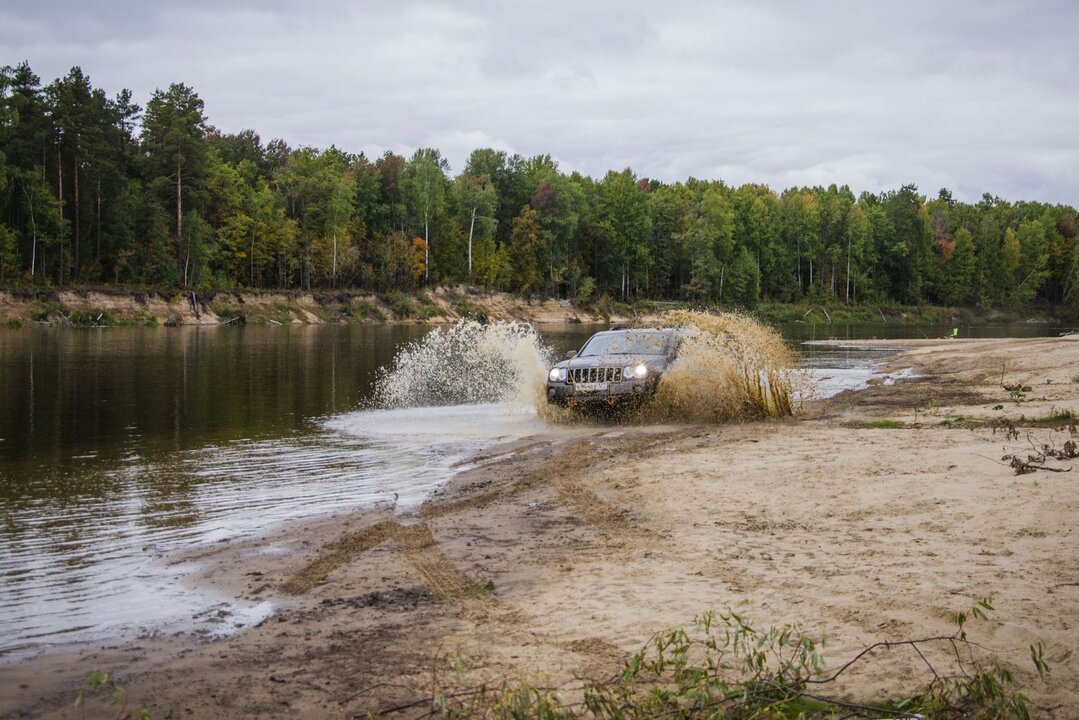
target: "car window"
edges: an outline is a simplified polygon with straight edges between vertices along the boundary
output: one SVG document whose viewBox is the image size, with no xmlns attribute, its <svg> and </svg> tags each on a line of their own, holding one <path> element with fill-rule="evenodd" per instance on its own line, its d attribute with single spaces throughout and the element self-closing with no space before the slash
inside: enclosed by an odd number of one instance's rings
<svg viewBox="0 0 1079 720">
<path fill-rule="evenodd" d="M 659 333 L 617 333 L 615 334 L 598 334 L 592 337 L 581 350 L 579 357 L 592 357 L 606 355 L 664 355 L 667 343 L 667 336 Z"/>
</svg>

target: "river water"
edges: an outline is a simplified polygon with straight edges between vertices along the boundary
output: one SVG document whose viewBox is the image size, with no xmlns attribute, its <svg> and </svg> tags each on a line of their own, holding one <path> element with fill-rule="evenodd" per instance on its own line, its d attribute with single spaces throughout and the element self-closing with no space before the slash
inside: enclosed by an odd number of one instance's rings
<svg viewBox="0 0 1079 720">
<path fill-rule="evenodd" d="M 225 631 L 258 621 L 274 609 L 269 604 L 247 605 L 188 587 L 179 580 L 192 569 L 164 562 L 176 550 L 252 535 L 287 520 L 380 505 L 414 508 L 452 475 L 452 466 L 486 445 L 550 430 L 527 403 L 505 403 L 366 410 L 381 368 L 391 364 L 400 348 L 431 331 L 425 326 L 330 326 L 144 329 L 27 329 L 0 332 L 0 621 L 0 658 L 15 659 L 50 646 L 78 641 L 137 636 L 191 621 L 227 599 L 234 621 Z M 832 391 L 857 385 L 869 377 L 873 353 L 807 349 L 805 361 Z M 792 343 L 827 337 L 941 337 L 951 328 L 792 325 L 782 330 Z M 543 340 L 554 357 L 580 345 L 597 327 L 577 325 L 543 329 Z M 963 335 L 1053 335 L 1058 328 L 1026 324 L 964 329 Z"/>
</svg>

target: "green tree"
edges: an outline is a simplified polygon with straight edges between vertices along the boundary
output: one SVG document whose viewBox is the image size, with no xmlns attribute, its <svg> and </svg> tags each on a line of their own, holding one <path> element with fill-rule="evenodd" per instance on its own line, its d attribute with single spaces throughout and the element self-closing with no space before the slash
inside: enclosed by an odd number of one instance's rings
<svg viewBox="0 0 1079 720">
<path fill-rule="evenodd" d="M 482 238 L 493 237 L 497 221 L 494 214 L 497 203 L 497 193 L 488 175 L 477 176 L 464 172 L 455 179 L 454 186 L 461 222 L 468 226 L 468 242 L 467 280 L 471 283 L 473 279 L 473 244 L 476 237 Z"/>
<path fill-rule="evenodd" d="M 1049 254 L 1047 235 L 1044 225 L 1038 218 L 1021 221 L 1016 238 L 1019 244 L 1019 262 L 1016 275 L 1017 284 L 1011 301 L 1015 305 L 1025 305 L 1035 298 L 1049 276 L 1048 268 Z"/>
<path fill-rule="evenodd" d="M 339 247 L 342 241 L 350 240 L 349 235 L 346 231 L 353 219 L 355 187 L 355 177 L 348 169 L 332 178 L 328 201 L 327 222 L 329 233 L 332 240 L 331 287 L 337 287 L 339 257 Z M 346 242 L 345 251 L 351 248 L 352 242 Z"/>
<path fill-rule="evenodd" d="M 737 191 L 739 212 L 740 234 L 745 245 L 753 256 L 759 272 L 763 275 L 772 276 L 779 280 L 781 276 L 780 269 L 782 218 L 779 200 L 767 186 L 745 185 Z"/>
<path fill-rule="evenodd" d="M 884 254 L 885 269 L 890 281 L 890 290 L 893 297 L 905 303 L 914 304 L 923 301 L 922 285 L 932 252 L 933 232 L 924 198 L 918 195 L 916 185 L 905 185 L 898 191 L 886 193 L 881 197 L 881 203 L 887 213 L 893 232 L 892 242 Z"/>
<path fill-rule="evenodd" d="M 804 292 L 803 260 L 808 260 L 807 264 L 809 269 L 808 282 L 810 288 L 813 283 L 813 273 L 812 258 L 820 238 L 820 217 L 818 201 L 810 192 L 795 190 L 788 190 L 782 195 L 783 235 L 788 246 L 792 249 L 796 261 L 797 281 L 797 297 L 801 297 Z"/>
<path fill-rule="evenodd" d="M 838 187 L 833 183 L 826 189 L 816 191 L 820 208 L 820 239 L 818 259 L 819 270 L 817 285 L 818 291 L 824 294 L 827 279 L 827 295 L 838 296 L 838 280 L 848 244 L 847 226 L 851 209 L 855 201 L 854 195 L 847 186 Z"/>
<path fill-rule="evenodd" d="M 747 308 L 752 308 L 758 303 L 760 295 L 760 273 L 753 255 L 747 247 L 739 246 L 731 263 L 728 275 L 730 279 L 725 290 L 724 301 Z"/>
<path fill-rule="evenodd" d="M 539 281 L 538 254 L 542 246 L 537 212 L 526 204 L 520 214 L 514 219 L 510 242 L 510 262 L 512 270 L 512 284 L 515 290 L 525 292 L 536 287 Z"/>
<path fill-rule="evenodd" d="M 185 244 L 183 221 L 185 215 L 184 198 L 200 186 L 203 179 L 206 149 L 207 120 L 204 114 L 204 103 L 192 89 L 181 83 L 173 83 L 164 91 L 156 90 L 148 103 L 143 121 L 141 139 L 148 174 L 155 186 L 163 189 L 170 185 L 175 213 L 175 249 L 177 266 L 186 287 L 191 247 Z"/>
<path fill-rule="evenodd" d="M 940 297 L 943 302 L 950 304 L 957 304 L 969 301 L 977 262 L 975 255 L 973 239 L 970 231 L 965 228 L 959 228 L 954 234 L 954 250 L 949 259 L 945 260 L 946 271 L 945 276 L 945 281 Z"/>
<path fill-rule="evenodd" d="M 599 233 L 602 240 L 602 249 L 596 261 L 609 286 L 617 279 L 620 296 L 624 299 L 642 280 L 646 282 L 650 264 L 648 245 L 652 230 L 648 193 L 629 168 L 621 172 L 609 171 L 599 187 L 599 208 L 598 217 Z"/>
<path fill-rule="evenodd" d="M 864 273 L 865 261 L 872 246 L 872 225 L 860 203 L 852 206 L 848 215 L 846 231 L 846 270 L 845 274 L 846 282 L 844 297 L 844 301 L 848 303 L 857 295 L 857 277 Z"/>
<path fill-rule="evenodd" d="M 18 269 L 18 258 L 15 231 L 5 225 L 0 224 L 0 283 L 4 283 L 7 279 L 15 274 Z"/>
<path fill-rule="evenodd" d="M 714 287 L 712 293 L 716 300 L 724 301 L 724 289 L 728 267 L 734 258 L 735 241 L 734 236 L 734 213 L 726 195 L 725 188 L 718 184 L 712 184 L 704 191 L 699 204 L 699 216 L 706 229 L 705 235 L 711 248 L 701 248 L 701 252 L 711 252 L 715 259 L 708 263 L 718 267 L 718 284 L 713 280 Z"/>
<path fill-rule="evenodd" d="M 649 254 L 652 260 L 650 289 L 659 297 L 672 297 L 689 279 L 689 260 L 682 241 L 690 221 L 691 209 L 694 203 L 693 194 L 681 183 L 659 186 L 651 192 L 652 231 L 649 244 Z"/>
<path fill-rule="evenodd" d="M 508 245 L 497 245 L 493 236 L 482 236 L 475 246 L 474 269 L 474 282 L 484 287 L 506 289 L 510 287 L 513 270 Z"/>
<path fill-rule="evenodd" d="M 416 151 L 402 171 L 402 181 L 405 191 L 406 204 L 422 225 L 425 247 L 424 266 L 424 282 L 430 282 L 430 235 L 429 231 L 432 219 L 444 211 L 446 202 L 448 182 L 446 176 L 450 166 L 437 149 L 424 148 Z"/>
<path fill-rule="evenodd" d="M 724 301 L 724 293 L 728 267 L 734 256 L 734 213 L 726 197 L 724 188 L 717 184 L 709 184 L 703 187 L 694 215 L 681 240 L 686 246 L 691 264 L 690 281 L 684 288 L 685 294 L 696 300 Z"/>
</svg>

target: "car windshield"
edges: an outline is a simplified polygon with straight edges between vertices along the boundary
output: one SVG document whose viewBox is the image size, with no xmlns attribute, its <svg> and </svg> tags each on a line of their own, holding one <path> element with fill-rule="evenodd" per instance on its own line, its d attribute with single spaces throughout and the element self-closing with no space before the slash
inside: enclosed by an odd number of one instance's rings
<svg viewBox="0 0 1079 720">
<path fill-rule="evenodd" d="M 608 333 L 594 335 L 585 345 L 580 352 L 579 357 L 590 357 L 610 355 L 664 355 L 667 342 L 666 335 L 659 333 L 632 333 Z"/>
</svg>

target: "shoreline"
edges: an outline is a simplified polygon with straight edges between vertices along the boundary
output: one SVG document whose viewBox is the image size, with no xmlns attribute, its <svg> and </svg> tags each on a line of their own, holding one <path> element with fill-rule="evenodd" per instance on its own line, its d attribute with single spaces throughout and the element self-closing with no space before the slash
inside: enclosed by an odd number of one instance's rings
<svg viewBox="0 0 1079 720">
<path fill-rule="evenodd" d="M 459 285 L 382 293 L 354 289 L 305 291 L 260 289 L 206 290 L 114 287 L 0 288 L 0 329 L 36 326 L 69 327 L 121 327 L 265 325 L 342 324 L 445 324 L 467 319 L 529 322 L 535 324 L 582 323 L 617 323 L 658 317 L 667 309 L 695 309 L 686 303 L 650 300 L 621 303 L 606 297 L 583 304 L 568 299 L 529 297 Z M 1053 324 L 1075 328 L 1073 313 L 1065 308 L 1029 308 L 1018 316 L 1009 311 L 930 306 L 887 306 L 887 315 L 879 305 L 832 306 L 809 301 L 792 305 L 763 302 L 749 313 L 769 325 L 786 323 L 818 327 L 861 325 L 906 326 L 976 326 L 989 323 Z"/>
<path fill-rule="evenodd" d="M 914 367 L 923 376 L 849 392 L 811 404 L 795 420 L 710 426 L 578 426 L 488 449 L 416 511 L 398 517 L 384 512 L 344 514 L 290 524 L 259 537 L 198 549 L 203 566 L 192 581 L 237 597 L 280 602 L 273 616 L 236 636 L 209 641 L 190 634 L 142 639 L 109 647 L 62 649 L 0 667 L 0 716 L 79 717 L 72 704 L 87 671 L 106 669 L 125 690 L 130 708 L 147 707 L 154 717 L 353 716 L 429 696 L 434 682 L 441 691 L 519 676 L 563 682 L 573 677 L 608 677 L 656 631 L 688 625 L 701 611 L 741 607 L 759 625 L 796 622 L 831 639 L 824 653 L 832 668 L 878 639 L 896 641 L 948 631 L 948 616 L 991 594 L 997 611 L 969 631 L 1013 668 L 1035 716 L 1069 718 L 1079 711 L 1077 554 L 1074 528 L 1079 527 L 1079 489 L 1069 473 L 1016 474 L 999 459 L 1001 448 L 1076 437 L 1064 421 L 1051 426 L 1036 423 L 1056 411 L 1079 409 L 1079 343 L 1044 339 L 916 342 L 886 361 L 889 368 Z M 846 682 L 842 690 L 862 699 L 893 697 L 926 683 L 924 664 L 892 652 Z M 1032 671 L 1026 646 L 1043 639 L 1052 673 L 1043 685 Z M 1011 441 L 990 424 L 1004 420 L 1018 426 L 1024 437 Z M 1033 386 L 1020 401 L 1000 387 L 1002 380 Z M 982 422 L 968 429 L 959 418 Z"/>
<path fill-rule="evenodd" d="M 628 317 L 618 313 L 602 313 L 575 305 L 567 300 L 522 297 L 461 286 L 442 286 L 409 294 L 400 292 L 378 293 L 353 290 L 329 291 L 300 291 L 248 290 L 210 291 L 106 288 L 0 289 L 0 328 L 18 328 L 30 326 L 77 327 L 129 327 L 226 326 L 236 324 L 274 325 L 337 324 L 445 324 L 464 319 L 522 321 L 538 324 L 612 322 L 626 321 Z"/>
</svg>

